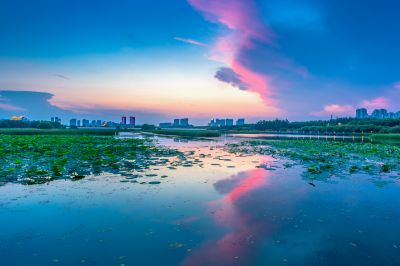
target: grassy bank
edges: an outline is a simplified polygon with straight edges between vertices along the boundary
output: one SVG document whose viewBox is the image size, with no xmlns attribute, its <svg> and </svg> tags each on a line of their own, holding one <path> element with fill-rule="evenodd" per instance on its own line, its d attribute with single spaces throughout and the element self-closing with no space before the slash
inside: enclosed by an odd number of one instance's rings
<svg viewBox="0 0 400 266">
<path fill-rule="evenodd" d="M 140 139 L 117 139 L 113 137 L 86 135 L 30 135 L 20 136 L 0 135 L 0 183 L 13 182 L 19 182 L 29 184 L 35 184 L 47 182 L 54 179 L 63 178 L 79 179 L 91 174 L 97 174 L 102 172 L 125 173 L 133 169 L 145 169 L 150 165 L 165 162 L 158 157 L 176 155 L 177 151 L 166 149 L 157 148 L 153 143 L 148 140 Z"/>
<path fill-rule="evenodd" d="M 95 135 L 110 136 L 115 135 L 116 130 L 114 129 L 101 128 L 97 129 L 44 129 L 24 128 L 20 128 L 16 129 L 0 129 L 0 135 Z"/>
<path fill-rule="evenodd" d="M 400 144 L 400 134 L 373 134 L 368 136 L 373 140 L 371 141 L 378 142 L 389 143 Z"/>
</svg>

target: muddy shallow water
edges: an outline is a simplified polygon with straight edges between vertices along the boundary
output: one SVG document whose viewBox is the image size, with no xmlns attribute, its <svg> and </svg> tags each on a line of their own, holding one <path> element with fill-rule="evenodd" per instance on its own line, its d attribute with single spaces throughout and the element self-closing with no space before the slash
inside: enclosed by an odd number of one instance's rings
<svg viewBox="0 0 400 266">
<path fill-rule="evenodd" d="M 400 186 L 398 180 L 380 188 L 372 183 L 370 175 L 354 174 L 349 177 L 311 184 L 300 177 L 303 170 L 301 166 L 285 168 L 287 161 L 261 155 L 231 154 L 223 149 L 224 144 L 239 140 L 235 138 L 220 138 L 216 141 L 190 141 L 181 139 L 159 138 L 159 144 L 179 149 L 185 153 L 186 160 L 175 165 L 155 166 L 138 174 L 136 178 L 106 173 L 73 182 L 68 180 L 57 180 L 47 184 L 30 186 L 18 184 L 8 184 L 0 188 L 0 265 L 400 265 Z M 267 169 L 256 167 L 261 164 L 269 165 Z"/>
</svg>

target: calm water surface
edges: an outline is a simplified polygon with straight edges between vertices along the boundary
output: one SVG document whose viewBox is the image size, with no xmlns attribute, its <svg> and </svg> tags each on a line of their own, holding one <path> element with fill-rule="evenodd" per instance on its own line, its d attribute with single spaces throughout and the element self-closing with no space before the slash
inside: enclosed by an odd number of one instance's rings
<svg viewBox="0 0 400 266">
<path fill-rule="evenodd" d="M 184 152 L 193 163 L 173 169 L 158 166 L 145 171 L 151 175 L 132 180 L 119 175 L 105 174 L 86 178 L 80 181 L 58 180 L 45 185 L 26 186 L 17 184 L 10 184 L 0 187 L 0 265 L 184 265 L 400 265 L 400 183 L 396 181 L 383 187 L 376 186 L 368 175 L 353 175 L 345 179 L 334 179 L 329 182 L 316 182 L 314 187 L 301 178 L 302 167 L 284 168 L 282 162 L 267 156 L 233 155 L 226 152 L 222 148 L 226 141 L 237 141 L 234 137 L 216 141 L 175 141 L 171 139 L 159 139 L 160 144 L 177 148 Z M 262 163 L 269 165 L 273 171 L 256 167 Z M 148 181 L 160 181 L 160 184 L 149 184 Z"/>
</svg>

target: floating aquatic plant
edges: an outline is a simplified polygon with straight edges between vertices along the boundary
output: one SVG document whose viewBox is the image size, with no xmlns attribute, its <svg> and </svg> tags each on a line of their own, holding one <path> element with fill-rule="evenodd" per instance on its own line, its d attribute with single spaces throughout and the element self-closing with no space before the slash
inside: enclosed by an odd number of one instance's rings
<svg viewBox="0 0 400 266">
<path fill-rule="evenodd" d="M 80 135 L 25 135 L 18 136 L 0 135 L 0 183 L 13 182 L 20 182 L 28 184 L 38 184 L 45 183 L 58 178 L 69 178 L 73 180 L 78 180 L 90 174 L 98 174 L 102 172 L 109 172 L 116 173 L 138 169 L 147 169 L 150 165 L 161 164 L 165 164 L 166 160 L 160 160 L 159 157 L 168 157 L 180 154 L 178 151 L 170 149 L 157 147 L 153 142 L 147 139 L 125 139 L 106 136 Z"/>
<path fill-rule="evenodd" d="M 387 144 L 355 143 L 336 141 L 310 140 L 254 140 L 243 142 L 239 144 L 228 144 L 227 149 L 235 154 L 250 153 L 269 155 L 276 158 L 286 158 L 301 165 L 304 165 L 306 170 L 303 175 L 306 179 L 321 179 L 325 180 L 333 176 L 345 177 L 347 175 L 355 173 L 367 173 L 370 175 L 377 176 L 393 172 L 398 172 L 400 167 L 400 147 L 395 145 Z M 266 168 L 261 165 L 260 168 Z"/>
</svg>

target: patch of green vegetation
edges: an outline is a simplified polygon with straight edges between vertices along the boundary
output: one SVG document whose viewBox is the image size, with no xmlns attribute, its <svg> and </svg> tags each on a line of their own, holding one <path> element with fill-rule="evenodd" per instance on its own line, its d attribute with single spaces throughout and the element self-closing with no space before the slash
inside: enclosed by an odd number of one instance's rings
<svg viewBox="0 0 400 266">
<path fill-rule="evenodd" d="M 281 120 L 277 119 L 269 121 L 262 120 L 253 125 L 247 125 L 249 129 L 277 131 L 297 131 L 307 133 L 336 133 L 345 133 L 349 134 L 358 133 L 366 133 L 370 132 L 379 133 L 400 133 L 400 119 L 366 119 L 344 118 L 337 118 L 337 119 L 313 121 L 304 121 L 290 122 L 287 120 Z"/>
<path fill-rule="evenodd" d="M 107 128 L 87 129 L 46 129 L 26 128 L 6 128 L 0 129 L 0 135 L 98 135 L 102 136 L 103 135 L 107 135 L 112 136 L 116 134 L 116 130 Z"/>
<path fill-rule="evenodd" d="M 150 166 L 165 163 L 162 157 L 176 156 L 180 152 L 173 150 L 164 148 L 156 147 L 152 141 L 144 139 L 135 139 L 117 138 L 104 136 L 82 135 L 0 135 L 0 183 L 13 182 L 20 182 L 28 184 L 44 183 L 59 178 L 69 178 L 73 180 L 78 180 L 87 175 L 105 172 L 120 173 L 137 169 L 146 169 Z"/>
<path fill-rule="evenodd" d="M 385 143 L 390 144 L 400 144 L 400 134 L 373 134 L 369 136 L 373 142 Z"/>
<path fill-rule="evenodd" d="M 366 173 L 377 176 L 384 173 L 399 172 L 400 168 L 400 147 L 395 145 L 364 143 L 353 143 L 337 141 L 309 140 L 290 140 L 260 140 L 248 141 L 237 144 L 230 144 L 227 146 L 230 151 L 236 153 L 253 153 L 269 155 L 276 158 L 287 158 L 292 160 L 305 167 L 304 177 L 308 179 L 325 179 L 334 176 L 344 176 L 355 173 Z"/>
</svg>

